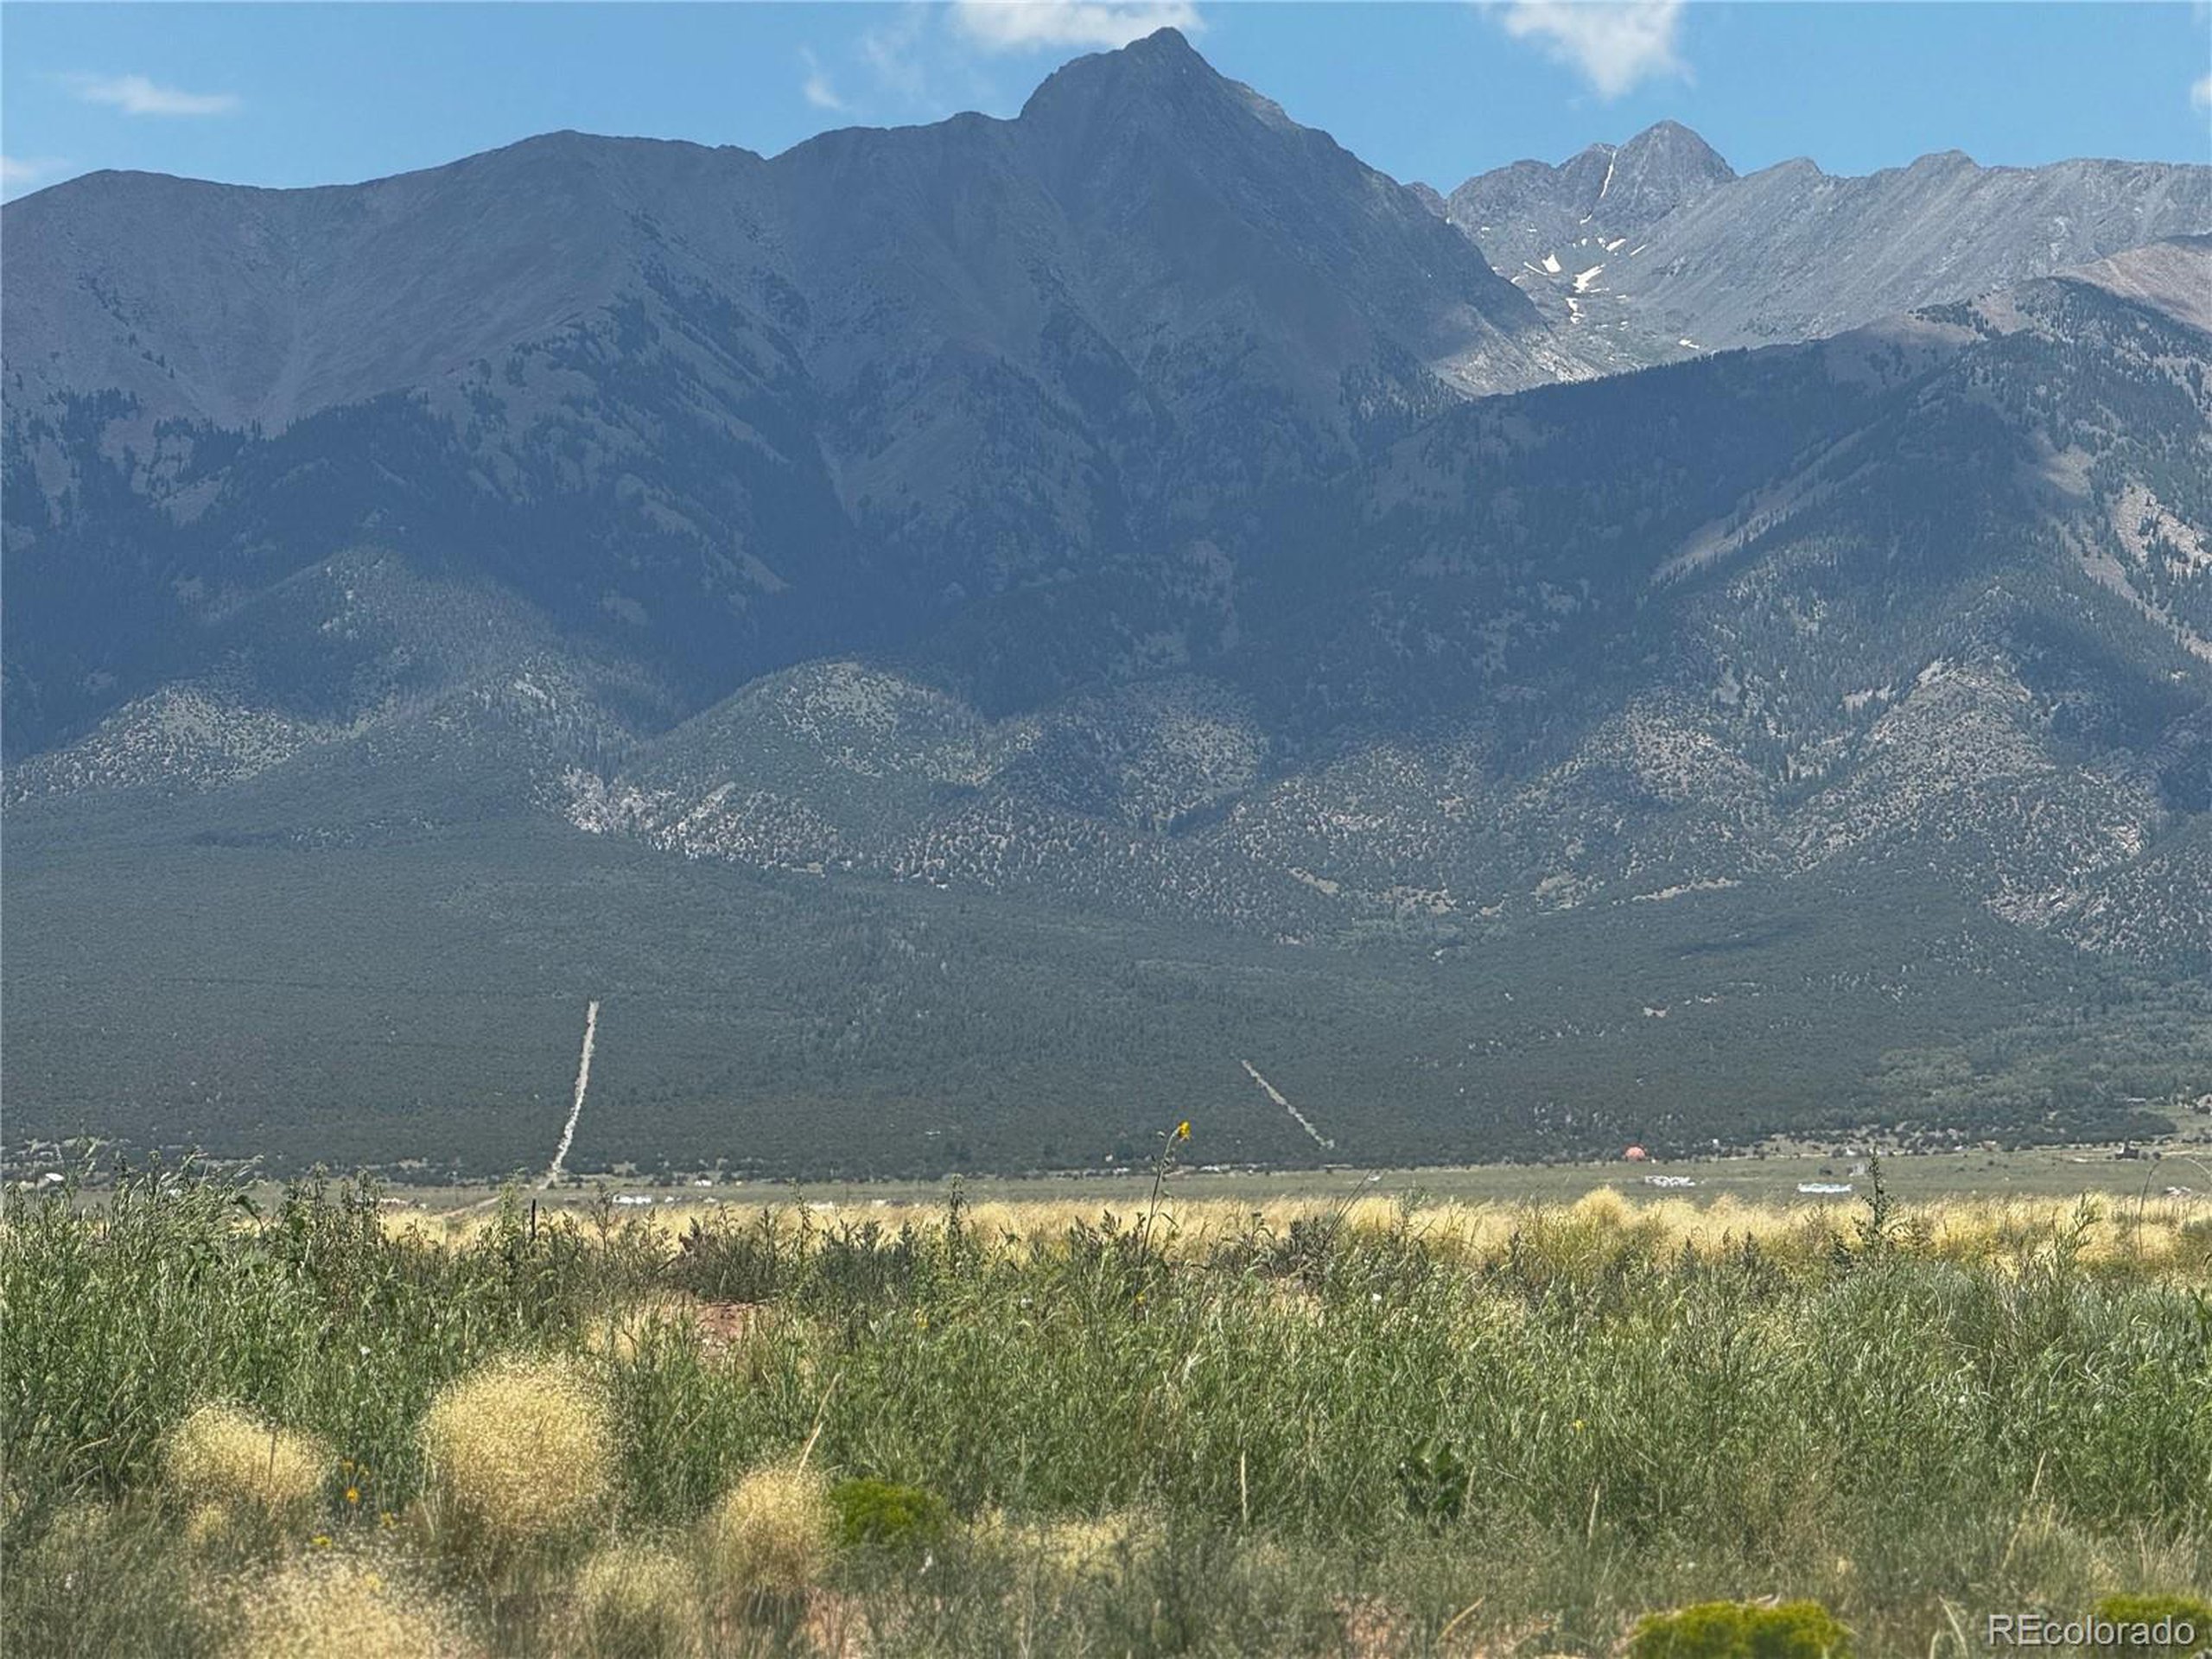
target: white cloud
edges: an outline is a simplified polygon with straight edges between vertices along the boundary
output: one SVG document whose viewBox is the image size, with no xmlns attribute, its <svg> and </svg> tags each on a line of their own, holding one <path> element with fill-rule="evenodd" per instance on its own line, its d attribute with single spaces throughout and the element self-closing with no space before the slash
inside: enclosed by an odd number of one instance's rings
<svg viewBox="0 0 2212 1659">
<path fill-rule="evenodd" d="M 2190 95 L 2191 105 L 2199 111 L 2212 110 L 2212 73 L 2209 73 L 2192 83 Z"/>
<path fill-rule="evenodd" d="M 959 29 L 972 41 L 989 51 L 1013 51 L 1051 48 L 1118 48 L 1166 26 L 1194 33 L 1204 28 L 1193 0 L 953 0 L 952 11 Z"/>
<path fill-rule="evenodd" d="M 1498 14 L 1503 28 L 1516 39 L 1534 41 L 1547 54 L 1579 70 L 1604 98 L 1616 98 L 1649 78 L 1686 72 L 1675 48 L 1684 8 L 1683 0 L 1513 0 Z"/>
<path fill-rule="evenodd" d="M 799 54 L 806 72 L 802 86 L 802 93 L 808 104 L 820 109 L 835 111 L 845 111 L 851 106 L 838 94 L 811 48 L 801 46 Z"/>
<path fill-rule="evenodd" d="M 892 23 L 866 30 L 860 39 L 861 54 L 881 87 L 911 106 L 928 101 L 929 77 L 918 55 L 927 9 L 917 0 L 899 8 Z"/>
<path fill-rule="evenodd" d="M 11 190 L 28 188 L 67 165 L 63 161 L 48 157 L 19 157 L 0 155 L 0 187 Z"/>
<path fill-rule="evenodd" d="M 114 107 L 131 115 L 172 117 L 202 117 L 231 113 L 239 106 L 238 98 L 229 93 L 200 94 L 158 85 L 142 74 L 115 76 L 73 75 L 67 80 L 82 101 Z"/>
</svg>

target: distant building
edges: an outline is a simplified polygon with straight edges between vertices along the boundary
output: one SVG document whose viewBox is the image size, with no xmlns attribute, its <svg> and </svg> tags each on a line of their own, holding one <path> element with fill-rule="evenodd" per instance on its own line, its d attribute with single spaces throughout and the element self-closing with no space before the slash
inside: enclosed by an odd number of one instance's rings
<svg viewBox="0 0 2212 1659">
<path fill-rule="evenodd" d="M 1641 1145 L 1632 1145 L 1626 1148 L 1623 1155 L 1624 1160 L 1633 1162 L 1643 1162 L 1649 1161 L 1649 1154 Z"/>
</svg>

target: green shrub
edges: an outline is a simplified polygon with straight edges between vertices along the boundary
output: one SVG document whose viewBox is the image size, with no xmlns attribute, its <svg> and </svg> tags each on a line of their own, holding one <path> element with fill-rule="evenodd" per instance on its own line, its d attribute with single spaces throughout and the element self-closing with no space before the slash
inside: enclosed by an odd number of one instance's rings
<svg viewBox="0 0 2212 1659">
<path fill-rule="evenodd" d="M 948 1515 L 944 1500 L 924 1490 L 871 1478 L 853 1478 L 839 1483 L 830 1491 L 830 1501 L 836 1513 L 840 1541 L 849 1546 L 865 1544 L 895 1547 L 931 1541 L 944 1535 Z"/>
<path fill-rule="evenodd" d="M 1717 1601 L 1643 1617 L 1632 1633 L 1629 1645 L 1630 1659 L 1845 1659 L 1850 1651 L 1849 1633 L 1819 1602 L 1802 1600 L 1779 1604 Z"/>
<path fill-rule="evenodd" d="M 2164 1627 L 2173 1639 L 2164 1642 L 2140 1642 L 2125 1638 L 2113 1644 L 2112 1652 L 2134 1659 L 2177 1659 L 2212 1647 L 2212 1605 L 2195 1597 L 2174 1594 L 2118 1593 L 2101 1598 L 2092 1609 L 2095 1618 L 2123 1626 Z"/>
<path fill-rule="evenodd" d="M 1467 1465 L 1449 1445 L 1433 1440 L 1421 1446 L 1397 1465 L 1397 1478 L 1409 1514 L 1435 1527 L 1459 1520 L 1463 1511 L 1471 1477 Z"/>
</svg>

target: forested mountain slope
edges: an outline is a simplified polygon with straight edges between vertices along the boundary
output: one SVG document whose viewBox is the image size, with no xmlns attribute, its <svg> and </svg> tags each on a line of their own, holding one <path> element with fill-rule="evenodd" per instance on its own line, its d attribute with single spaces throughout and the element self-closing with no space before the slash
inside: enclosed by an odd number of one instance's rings
<svg viewBox="0 0 2212 1659">
<path fill-rule="evenodd" d="M 1315 904 L 1335 915 L 1491 917 L 1770 879 L 1892 858 L 1943 868 L 1998 913 L 2033 926 L 2124 933 L 2106 883 L 2208 804 L 2212 563 L 2204 554 L 2207 338 L 2144 295 L 2065 278 L 1812 345 L 1471 405 L 1431 424 L 1239 547 L 1215 553 L 1243 575 L 1224 622 L 1237 641 L 1205 664 L 998 721 L 915 678 L 848 661 L 770 679 L 649 745 L 608 778 L 582 770 L 570 781 L 575 821 L 696 853 L 906 875 L 945 868 L 982 884 L 1083 885 L 1144 906 L 1295 931 Z M 2187 286 L 2212 274 L 2202 250 L 2162 249 L 2118 264 Z M 2191 903 L 2185 885 L 2148 908 Z"/>
</svg>

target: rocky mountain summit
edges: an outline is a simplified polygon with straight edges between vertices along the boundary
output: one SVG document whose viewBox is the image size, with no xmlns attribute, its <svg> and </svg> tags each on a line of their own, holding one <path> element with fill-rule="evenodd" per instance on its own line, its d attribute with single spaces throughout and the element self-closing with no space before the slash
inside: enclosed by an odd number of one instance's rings
<svg viewBox="0 0 2212 1659">
<path fill-rule="evenodd" d="M 1738 178 L 1727 162 L 1696 134 L 1676 122 L 1657 123 L 1620 146 L 1594 143 L 1556 167 L 1528 159 L 1469 179 L 1444 199 L 1444 210 L 1452 223 L 1478 241 L 1497 268 L 1510 271 L 1586 239 L 1592 226 L 1605 233 L 1637 232 Z"/>
</svg>

